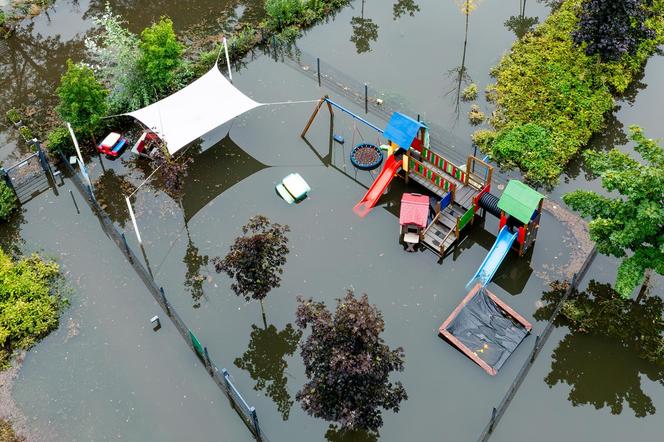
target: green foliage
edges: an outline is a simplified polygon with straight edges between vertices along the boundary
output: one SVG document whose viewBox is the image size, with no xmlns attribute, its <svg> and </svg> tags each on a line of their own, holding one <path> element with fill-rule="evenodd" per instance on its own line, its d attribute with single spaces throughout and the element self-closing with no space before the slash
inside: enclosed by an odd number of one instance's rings
<svg viewBox="0 0 664 442">
<path fill-rule="evenodd" d="M 75 153 L 75 149 L 69 133 L 68 129 L 62 126 L 57 126 L 47 134 L 47 139 L 46 146 L 50 152 L 61 152 L 67 155 L 72 155 Z"/>
<path fill-rule="evenodd" d="M 36 254 L 15 262 L 0 249 L 0 364 L 4 366 L 15 349 L 27 349 L 58 326 L 60 310 L 63 305 L 59 290 L 61 279 L 58 265 L 51 261 L 44 260 Z"/>
<path fill-rule="evenodd" d="M 0 221 L 6 220 L 17 206 L 16 203 L 17 203 L 15 194 L 13 190 L 7 185 L 3 179 L 0 179 Z"/>
<path fill-rule="evenodd" d="M 551 138 L 548 130 L 536 124 L 528 123 L 500 131 L 493 142 L 490 151 L 492 158 L 505 165 L 526 165 L 530 169 L 537 169 L 542 176 L 548 178 L 555 178 L 557 174 L 557 167 L 549 165 L 555 156 Z"/>
<path fill-rule="evenodd" d="M 151 103 L 155 96 L 155 91 L 150 89 L 142 77 L 138 64 L 141 53 L 139 46 L 139 38 L 124 27 L 124 23 L 121 17 L 113 13 L 108 3 L 103 15 L 93 18 L 94 23 L 100 28 L 99 34 L 94 38 L 86 38 L 85 44 L 96 71 L 110 91 L 108 98 L 109 107 L 112 113 L 120 113 L 141 108 Z"/>
<path fill-rule="evenodd" d="M 12 124 L 17 124 L 22 121 L 20 120 L 22 119 L 20 114 L 17 109 L 12 108 L 7 111 L 6 114 L 7 121 L 11 123 Z"/>
<path fill-rule="evenodd" d="M 182 46 L 177 40 L 171 19 L 162 16 L 160 21 L 143 30 L 139 47 L 141 51 L 141 56 L 138 61 L 138 65 L 142 73 L 143 79 L 149 87 L 160 93 L 169 90 L 173 85 L 176 77 L 176 73 L 183 63 L 182 55 L 184 50 Z"/>
<path fill-rule="evenodd" d="M 4 27 L 6 23 L 6 15 L 4 11 L 0 9 L 0 27 Z"/>
<path fill-rule="evenodd" d="M 108 106 L 106 100 L 108 92 L 104 87 L 95 77 L 93 70 L 88 66 L 81 64 L 74 64 L 71 60 L 67 61 L 68 68 L 66 73 L 62 76 L 60 85 L 56 90 L 60 100 L 57 110 L 62 120 L 70 123 L 76 131 L 91 134 L 99 127 L 102 118 L 107 114 Z"/>
<path fill-rule="evenodd" d="M 34 139 L 32 131 L 28 126 L 22 126 L 20 127 L 19 128 L 19 132 L 24 139 L 26 141 Z"/>
<path fill-rule="evenodd" d="M 486 115 L 482 112 L 480 108 L 477 104 L 473 104 L 468 114 L 469 121 L 473 126 L 481 124 L 485 121 L 486 117 Z"/>
<path fill-rule="evenodd" d="M 4 419 L 0 419 L 0 441 L 7 442 L 25 442 L 25 438 L 17 436 L 10 422 Z"/>
<path fill-rule="evenodd" d="M 534 152 L 535 147 L 527 148 L 528 155 L 510 158 L 511 162 L 525 172 L 525 176 L 530 182 L 553 184 L 569 160 L 586 145 L 592 135 L 602 130 L 605 116 L 614 106 L 613 93 L 622 93 L 641 69 L 648 58 L 664 40 L 664 2 L 656 1 L 651 6 L 653 13 L 646 25 L 656 30 L 656 37 L 641 42 L 633 56 L 628 54 L 617 61 L 605 63 L 585 54 L 584 50 L 573 43 L 571 35 L 576 28 L 582 0 L 568 0 L 550 15 L 534 32 L 526 34 L 523 39 L 515 43 L 510 53 L 504 56 L 492 74 L 496 79 L 496 114 L 499 118 L 492 119 L 492 124 L 497 133 L 496 139 L 501 139 L 501 134 L 518 126 L 532 123 L 546 129 L 550 134 L 551 148 L 543 153 Z M 489 144 L 486 149 L 495 156 L 493 144 Z M 540 161 L 532 161 L 532 157 L 539 157 Z"/>
<path fill-rule="evenodd" d="M 615 288 L 624 297 L 629 297 L 642 280 L 646 271 L 651 269 L 664 276 L 664 167 L 664 148 L 654 141 L 645 137 L 639 127 L 633 125 L 630 129 L 630 138 L 637 143 L 635 149 L 645 161 L 644 164 L 615 149 L 607 153 L 589 151 L 584 154 L 590 170 L 601 176 L 602 187 L 617 196 L 603 196 L 591 191 L 579 190 L 566 194 L 563 199 L 571 207 L 586 217 L 592 217 L 589 227 L 591 238 L 596 242 L 598 251 L 604 254 L 623 258 L 617 273 Z"/>
<path fill-rule="evenodd" d="M 285 26 L 295 23 L 302 15 L 304 8 L 304 4 L 302 0 L 265 0 L 265 11 L 274 27 L 280 29 Z"/>
<path fill-rule="evenodd" d="M 471 101 L 476 99 L 477 98 L 478 90 L 477 84 L 473 83 L 471 83 L 471 84 L 464 88 L 462 92 L 461 96 L 464 101 Z"/>
</svg>

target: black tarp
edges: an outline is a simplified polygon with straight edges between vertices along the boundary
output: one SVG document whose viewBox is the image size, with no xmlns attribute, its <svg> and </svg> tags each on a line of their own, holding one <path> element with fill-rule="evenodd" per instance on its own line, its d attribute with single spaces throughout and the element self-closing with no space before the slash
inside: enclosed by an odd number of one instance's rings
<svg viewBox="0 0 664 442">
<path fill-rule="evenodd" d="M 498 372 L 507 359 L 526 336 L 528 332 L 524 326 L 503 310 L 482 289 L 477 292 L 459 312 L 447 327 L 447 331 L 455 337 L 466 347 Z"/>
</svg>

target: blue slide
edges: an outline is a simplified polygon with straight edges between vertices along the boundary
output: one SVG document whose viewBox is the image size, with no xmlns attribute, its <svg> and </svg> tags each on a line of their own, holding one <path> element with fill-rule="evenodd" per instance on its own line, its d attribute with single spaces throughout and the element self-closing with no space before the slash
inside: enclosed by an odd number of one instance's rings
<svg viewBox="0 0 664 442">
<path fill-rule="evenodd" d="M 491 280 L 510 249 L 517 236 L 517 233 L 511 233 L 505 225 L 501 230 L 494 244 L 475 274 L 467 284 L 467 288 L 477 281 L 481 282 L 483 287 L 487 285 Z"/>
</svg>

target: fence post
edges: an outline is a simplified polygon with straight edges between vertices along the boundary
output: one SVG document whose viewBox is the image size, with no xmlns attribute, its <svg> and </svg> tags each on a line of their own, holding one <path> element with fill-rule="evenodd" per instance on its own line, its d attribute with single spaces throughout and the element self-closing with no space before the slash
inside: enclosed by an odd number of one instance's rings
<svg viewBox="0 0 664 442">
<path fill-rule="evenodd" d="M 320 59 L 321 58 L 317 57 L 317 68 L 318 84 L 320 88 L 321 86 L 321 80 L 320 63 Z"/>
<path fill-rule="evenodd" d="M 160 287 L 159 292 L 160 290 L 161 297 L 162 299 L 167 312 L 168 316 L 171 316 L 170 308 L 167 300 L 165 296 L 164 290 L 163 287 Z"/>
<path fill-rule="evenodd" d="M 254 427 L 256 435 L 257 436 L 260 441 L 261 439 L 261 434 L 259 424 L 255 407 L 252 406 L 249 410 Z"/>
<path fill-rule="evenodd" d="M 365 82 L 364 88 L 365 96 L 365 113 L 369 114 L 368 113 L 368 86 Z"/>
<path fill-rule="evenodd" d="M 229 391 L 229 393 L 231 389 L 230 388 L 228 377 L 228 371 L 224 368 L 222 368 L 222 374 L 227 391 Z"/>
<path fill-rule="evenodd" d="M 205 345 L 204 349 L 204 353 L 205 359 L 207 365 L 211 370 L 211 363 L 207 347 Z"/>
<path fill-rule="evenodd" d="M 70 194 L 76 209 L 78 215 L 79 213 L 80 215 L 80 211 L 76 201 L 73 193 L 71 189 L 69 189 L 69 192 Z"/>
<path fill-rule="evenodd" d="M 493 406 L 491 418 L 491 422 L 489 428 L 489 433 L 492 433 L 494 428 L 495 421 L 497 413 L 497 409 L 494 407 Z"/>
<path fill-rule="evenodd" d="M 124 233 L 121 233 L 121 238 L 122 238 L 125 249 L 126 254 L 128 259 L 130 263 L 134 263 L 133 262 L 128 244 L 126 237 Z"/>
</svg>

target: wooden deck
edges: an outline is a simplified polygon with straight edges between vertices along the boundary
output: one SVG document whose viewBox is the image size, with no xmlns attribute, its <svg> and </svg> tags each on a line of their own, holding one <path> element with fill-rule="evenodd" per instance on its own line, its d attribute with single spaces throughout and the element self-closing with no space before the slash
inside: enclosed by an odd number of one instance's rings
<svg viewBox="0 0 664 442">
<path fill-rule="evenodd" d="M 473 203 L 473 199 L 479 192 L 477 189 L 469 185 L 465 185 L 442 171 L 436 171 L 448 180 L 457 185 L 455 193 L 455 200 L 459 205 L 467 210 L 471 208 Z M 442 189 L 423 177 L 412 172 L 409 173 L 409 178 L 421 185 L 436 195 L 442 198 L 448 193 Z M 433 171 L 435 169 L 427 163 L 427 167 L 431 167 Z"/>
</svg>

